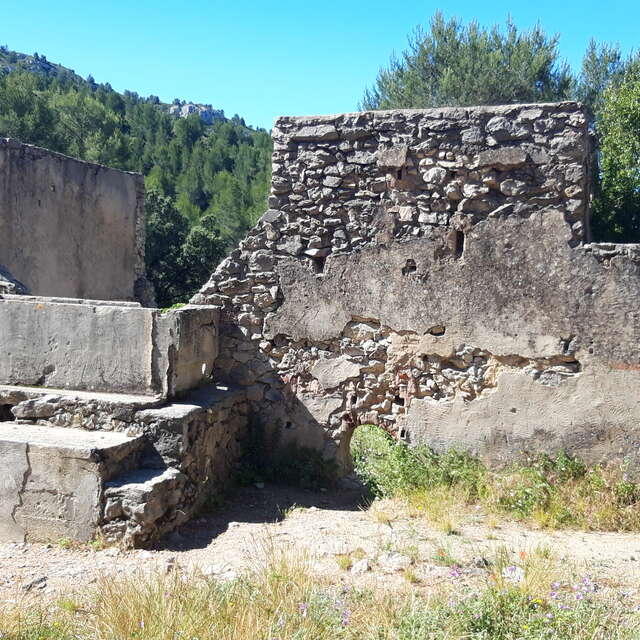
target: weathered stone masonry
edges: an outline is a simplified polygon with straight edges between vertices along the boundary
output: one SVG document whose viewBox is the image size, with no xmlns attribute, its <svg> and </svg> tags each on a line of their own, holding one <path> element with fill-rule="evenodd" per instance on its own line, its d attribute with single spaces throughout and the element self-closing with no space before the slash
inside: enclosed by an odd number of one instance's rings
<svg viewBox="0 0 640 640">
<path fill-rule="evenodd" d="M 640 246 L 589 244 L 588 215 L 591 149 L 585 116 L 577 103 L 501 107 L 380 112 L 277 120 L 274 132 L 273 180 L 268 212 L 187 307 L 165 313 L 135 303 L 23 295 L 33 286 L 31 262 L 11 262 L 18 246 L 0 243 L 0 357 L 0 540 L 89 539 L 97 533 L 133 545 L 145 545 L 189 519 L 210 495 L 223 489 L 239 456 L 248 419 L 259 420 L 271 435 L 272 446 L 291 440 L 318 449 L 350 471 L 349 442 L 356 425 L 374 421 L 407 442 L 468 449 L 495 463 L 510 461 L 520 450 L 569 450 L 588 459 L 637 458 L 640 445 Z M 20 158 L 0 173 L 0 228 L 23 229 L 34 197 L 47 225 L 76 188 L 82 203 L 69 216 L 83 215 L 92 197 L 91 175 L 125 198 L 102 202 L 108 219 L 124 221 L 128 234 L 106 237 L 126 253 L 140 257 L 139 177 L 90 165 L 33 148 L 12 148 Z M 114 271 L 125 293 L 106 287 L 105 298 L 133 297 L 133 281 L 145 282 L 135 260 Z M 73 286 L 88 282 L 81 259 L 69 272 Z M 56 295 L 59 278 L 50 278 L 42 295 Z M 89 247 L 103 232 L 87 227 Z M 15 187 L 15 166 L 27 170 Z"/>
<path fill-rule="evenodd" d="M 638 455 L 640 404 L 636 391 L 640 367 L 640 283 L 637 246 L 587 245 L 591 147 L 585 114 L 577 103 L 496 107 L 374 112 L 303 118 L 281 117 L 275 125 L 271 206 L 240 246 L 219 267 L 193 301 L 222 307 L 221 350 L 215 375 L 246 387 L 253 411 L 280 437 L 317 447 L 349 468 L 348 443 L 356 424 L 375 421 L 409 442 L 467 448 L 499 464 L 520 451 L 565 448 L 591 459 Z"/>
</svg>

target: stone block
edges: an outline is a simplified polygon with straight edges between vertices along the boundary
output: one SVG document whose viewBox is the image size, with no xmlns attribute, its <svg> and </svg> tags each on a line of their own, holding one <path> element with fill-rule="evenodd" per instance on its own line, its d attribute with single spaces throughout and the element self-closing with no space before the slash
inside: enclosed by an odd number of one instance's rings
<svg viewBox="0 0 640 640">
<path fill-rule="evenodd" d="M 169 397 L 192 387 L 211 374 L 218 347 L 218 309 L 211 307 L 189 306 L 164 313 L 134 304 L 43 298 L 28 296 L 1 296 L 0 304 L 0 384 L 40 386 L 55 389 L 68 389 L 154 395 Z"/>
<path fill-rule="evenodd" d="M 0 541 L 47 541 L 68 538 L 83 541 L 91 540 L 101 519 L 101 499 L 103 482 L 135 463 L 136 456 L 141 450 L 142 438 L 129 438 L 121 433 L 91 432 L 78 429 L 48 427 L 0 421 Z"/>
</svg>

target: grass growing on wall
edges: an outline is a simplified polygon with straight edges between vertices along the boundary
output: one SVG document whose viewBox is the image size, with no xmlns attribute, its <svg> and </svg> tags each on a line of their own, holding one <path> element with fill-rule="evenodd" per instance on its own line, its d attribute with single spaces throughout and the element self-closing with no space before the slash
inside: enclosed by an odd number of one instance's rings
<svg viewBox="0 0 640 640">
<path fill-rule="evenodd" d="M 374 495 L 384 497 L 402 497 L 410 508 L 432 515 L 435 520 L 448 517 L 455 511 L 478 505 L 490 513 L 506 515 L 552 528 L 573 527 L 590 530 L 640 531 L 640 484 L 629 476 L 624 465 L 587 467 L 583 462 L 564 453 L 526 458 L 509 468 L 499 471 L 491 471 L 469 454 L 453 450 L 438 454 L 423 445 L 413 448 L 395 440 L 380 428 L 373 425 L 364 425 L 356 430 L 350 445 L 356 472 Z"/>
</svg>

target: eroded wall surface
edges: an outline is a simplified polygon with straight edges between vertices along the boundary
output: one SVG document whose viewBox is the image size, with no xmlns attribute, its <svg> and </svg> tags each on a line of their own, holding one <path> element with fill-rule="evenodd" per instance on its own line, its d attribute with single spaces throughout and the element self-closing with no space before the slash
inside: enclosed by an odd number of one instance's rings
<svg viewBox="0 0 640 640">
<path fill-rule="evenodd" d="M 223 306 L 220 375 L 246 386 L 255 413 L 282 437 L 320 448 L 349 467 L 348 443 L 356 424 L 375 422 L 412 443 L 465 448 L 500 464 L 520 451 L 565 448 L 591 459 L 635 455 L 639 444 L 640 397 L 635 391 L 640 380 L 640 252 L 636 246 L 587 245 L 591 148 L 585 115 L 577 103 L 496 107 L 377 112 L 278 120 L 275 125 L 271 207 L 237 250 L 221 264 L 194 301 Z"/>
<path fill-rule="evenodd" d="M 33 295 L 55 296 L 109 300 L 131 300 L 145 296 L 144 265 L 144 188 L 142 176 L 84 162 L 13 140 L 0 139 L 0 264 Z"/>
</svg>

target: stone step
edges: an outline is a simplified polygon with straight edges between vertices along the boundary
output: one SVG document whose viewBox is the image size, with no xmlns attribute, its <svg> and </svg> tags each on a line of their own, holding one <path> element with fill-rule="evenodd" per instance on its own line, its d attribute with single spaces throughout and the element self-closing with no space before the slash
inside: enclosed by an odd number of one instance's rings
<svg viewBox="0 0 640 640">
<path fill-rule="evenodd" d="M 138 469 L 125 473 L 106 484 L 104 493 L 105 501 L 103 524 L 101 530 L 106 539 L 110 541 L 120 540 L 127 546 L 138 547 L 144 545 L 186 521 L 187 515 L 183 509 L 184 493 L 188 485 L 187 476 L 175 468 L 169 467 L 162 469 Z"/>
<path fill-rule="evenodd" d="M 17 422 L 0 422 L 0 541 L 53 541 L 64 538 L 86 541 L 93 537 L 102 519 L 103 489 L 104 483 L 121 473 L 136 466 L 144 444 L 144 437 L 129 437 L 121 433 L 36 425 Z"/>
</svg>

